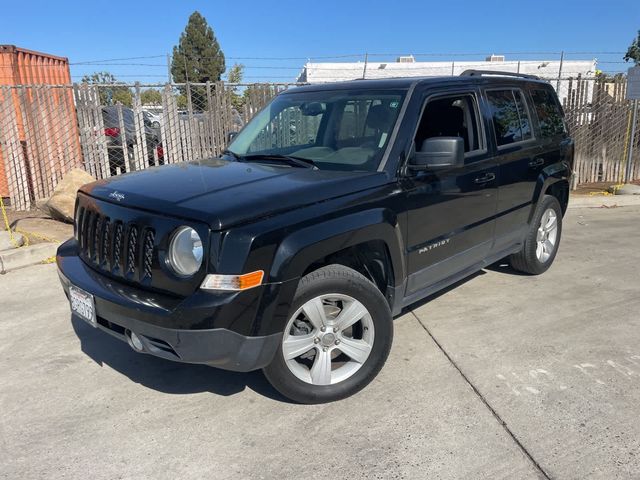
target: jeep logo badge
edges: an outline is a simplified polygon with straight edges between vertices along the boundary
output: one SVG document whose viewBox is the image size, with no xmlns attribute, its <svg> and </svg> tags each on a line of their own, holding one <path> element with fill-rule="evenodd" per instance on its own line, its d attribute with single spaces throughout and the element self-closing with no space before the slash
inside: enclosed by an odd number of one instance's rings
<svg viewBox="0 0 640 480">
<path fill-rule="evenodd" d="M 118 201 L 119 202 L 125 198 L 125 195 L 117 191 L 115 191 L 111 193 L 110 192 L 109 197 L 114 199 Z"/>
</svg>

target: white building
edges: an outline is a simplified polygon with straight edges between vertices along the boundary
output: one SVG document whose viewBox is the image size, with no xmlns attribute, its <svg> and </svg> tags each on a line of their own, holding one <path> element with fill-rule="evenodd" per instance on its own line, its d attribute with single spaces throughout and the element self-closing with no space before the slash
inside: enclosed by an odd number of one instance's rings
<svg viewBox="0 0 640 480">
<path fill-rule="evenodd" d="M 344 62 L 322 63 L 310 62 L 306 63 L 297 79 L 298 82 L 315 83 L 323 83 L 359 79 L 375 79 L 399 77 L 427 77 L 459 75 L 466 70 L 474 69 L 481 70 L 503 71 L 535 75 L 548 80 L 556 87 L 562 100 L 563 94 L 566 90 L 567 78 L 580 76 L 585 77 L 593 77 L 596 72 L 596 59 L 587 60 L 536 60 L 508 61 L 502 56 L 491 55 L 484 62 L 478 61 L 462 61 L 416 62 L 413 56 L 398 57 L 395 62 Z"/>
</svg>

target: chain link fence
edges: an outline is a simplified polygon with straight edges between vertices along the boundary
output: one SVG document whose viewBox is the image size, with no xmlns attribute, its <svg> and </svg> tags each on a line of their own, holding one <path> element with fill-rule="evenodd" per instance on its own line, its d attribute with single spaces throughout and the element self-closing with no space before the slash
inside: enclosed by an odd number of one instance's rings
<svg viewBox="0 0 640 480">
<path fill-rule="evenodd" d="M 237 131 L 277 94 L 295 84 L 286 83 L 236 84 L 213 82 L 204 84 L 182 84 L 44 85 L 0 86 L 0 194 L 17 210 L 31 209 L 38 200 L 49 197 L 64 174 L 73 168 L 82 168 L 98 179 L 168 163 L 202 159 L 218 155 L 224 150 L 231 132 Z M 635 145 L 631 171 L 633 179 L 640 177 L 640 127 L 634 139 L 630 138 L 632 102 L 625 100 L 625 78 L 583 78 L 579 77 L 550 80 L 558 90 L 576 146 L 574 189 L 581 182 L 622 182 L 630 144 Z M 282 127 L 271 134 L 298 135 L 305 131 L 302 118 L 282 118 Z"/>
</svg>

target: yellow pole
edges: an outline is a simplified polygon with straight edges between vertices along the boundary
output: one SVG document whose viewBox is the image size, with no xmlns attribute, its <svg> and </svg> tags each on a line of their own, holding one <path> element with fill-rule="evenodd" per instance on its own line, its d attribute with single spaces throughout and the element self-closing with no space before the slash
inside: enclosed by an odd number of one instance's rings
<svg viewBox="0 0 640 480">
<path fill-rule="evenodd" d="M 628 116 L 628 120 L 627 133 L 626 131 L 624 150 L 622 162 L 623 166 L 620 170 L 620 174 L 618 182 L 620 184 L 624 183 L 624 178 L 626 174 L 627 156 L 629 145 L 631 126 L 631 122 L 633 107 L 633 102 L 629 101 L 632 107 L 629 111 Z"/>
<path fill-rule="evenodd" d="M 10 225 L 6 211 L 2 196 L 0 196 L 0 207 L 6 230 L 9 232 L 9 237 L 11 242 L 16 248 L 19 247 L 18 243 L 15 239 L 13 235 L 13 231 L 11 230 Z"/>
</svg>

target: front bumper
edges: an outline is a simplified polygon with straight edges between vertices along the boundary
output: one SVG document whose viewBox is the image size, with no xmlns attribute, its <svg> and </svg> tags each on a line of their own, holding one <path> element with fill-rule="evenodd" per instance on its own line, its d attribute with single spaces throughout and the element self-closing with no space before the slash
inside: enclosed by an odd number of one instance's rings
<svg viewBox="0 0 640 480">
<path fill-rule="evenodd" d="M 68 298 L 70 283 L 94 295 L 98 328 L 124 341 L 128 341 L 131 331 L 141 339 L 143 346 L 142 352 L 180 362 L 203 364 L 234 371 L 249 371 L 261 368 L 269 364 L 280 343 L 281 333 L 265 335 L 246 335 L 237 331 L 249 322 L 255 325 L 260 323 L 256 318 L 264 291 L 260 292 L 266 285 L 244 292 L 214 293 L 199 291 L 185 299 L 151 292 L 115 281 L 91 269 L 76 255 L 75 240 L 70 240 L 60 247 L 56 258 L 60 280 Z"/>
</svg>

